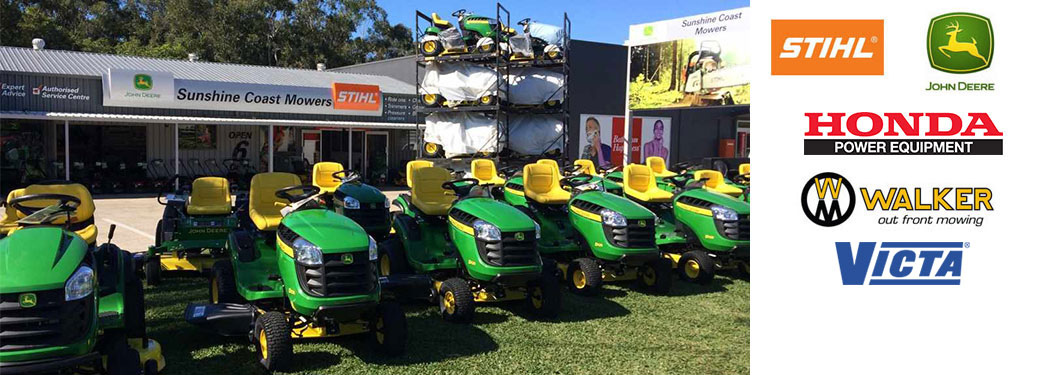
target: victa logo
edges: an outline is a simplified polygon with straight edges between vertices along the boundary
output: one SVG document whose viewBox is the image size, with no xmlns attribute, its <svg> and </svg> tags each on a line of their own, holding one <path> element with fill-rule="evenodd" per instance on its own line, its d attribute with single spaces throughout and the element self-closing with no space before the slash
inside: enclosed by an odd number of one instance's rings
<svg viewBox="0 0 1040 375">
<path fill-rule="evenodd" d="M 381 93 L 378 86 L 374 85 L 350 84 L 340 83 L 333 83 L 332 93 L 333 95 L 334 109 L 372 111 L 379 110 L 381 101 Z"/>
<path fill-rule="evenodd" d="M 941 15 L 932 19 L 928 29 L 927 42 L 927 49 L 930 62 L 933 68 L 946 72 L 959 74 L 975 72 L 988 68 L 991 62 L 993 51 L 993 30 L 989 19 L 980 15 L 969 13 L 959 12 Z"/>
<path fill-rule="evenodd" d="M 843 285 L 910 285 L 960 285 L 961 270 L 963 257 L 963 249 L 970 247 L 968 242 L 893 242 L 860 242 L 854 250 L 851 242 L 836 242 L 837 256 Z"/>
<path fill-rule="evenodd" d="M 836 226 L 846 221 L 851 215 L 855 207 L 856 200 L 853 186 L 847 179 L 837 173 L 825 172 L 814 176 L 807 182 L 802 191 L 801 200 L 803 212 L 813 223 L 826 227 Z"/>
<path fill-rule="evenodd" d="M 771 70 L 773 75 L 884 75 L 884 20 L 772 20 L 771 53 Z"/>
</svg>

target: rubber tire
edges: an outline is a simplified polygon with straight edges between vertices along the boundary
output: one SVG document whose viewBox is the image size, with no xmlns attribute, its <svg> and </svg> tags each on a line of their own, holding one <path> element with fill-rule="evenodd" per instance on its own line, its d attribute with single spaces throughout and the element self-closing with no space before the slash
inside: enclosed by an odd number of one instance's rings
<svg viewBox="0 0 1040 375">
<path fill-rule="evenodd" d="M 149 360 L 145 362 L 143 370 L 143 375 L 158 375 L 159 372 L 158 367 L 158 362 L 155 360 Z"/>
<path fill-rule="evenodd" d="M 432 40 L 435 46 L 432 52 L 428 52 L 422 48 L 425 41 L 420 42 L 419 50 L 422 55 L 428 57 L 434 57 L 439 55 L 444 51 L 443 44 L 438 40 Z"/>
<path fill-rule="evenodd" d="M 163 234 L 163 221 L 161 218 L 157 223 L 156 227 L 154 240 L 155 242 L 155 247 L 158 247 L 162 245 L 163 239 L 162 240 Z"/>
<path fill-rule="evenodd" d="M 568 268 L 565 278 L 568 282 L 568 286 L 573 293 L 586 296 L 590 296 L 598 294 L 603 284 L 602 271 L 598 264 L 593 260 L 589 258 L 578 258 L 571 262 Z M 573 277 L 578 269 L 583 273 L 585 280 L 585 286 L 579 289 L 575 284 Z"/>
<path fill-rule="evenodd" d="M 543 271 L 540 277 L 529 284 L 526 299 L 526 305 L 531 314 L 538 319 L 552 319 L 557 317 L 562 307 L 562 294 L 559 279 L 556 275 L 556 266 L 554 261 L 548 260 L 543 267 Z M 536 307 L 533 302 L 533 287 L 538 287 L 541 292 L 541 307 Z"/>
<path fill-rule="evenodd" d="M 141 371 L 140 357 L 138 352 L 129 346 L 126 340 L 125 336 L 119 335 L 120 337 L 109 343 L 109 347 L 106 351 L 107 359 L 106 373 L 110 375 L 139 375 Z"/>
<path fill-rule="evenodd" d="M 408 274 L 412 273 L 405 258 L 403 246 L 399 237 L 395 237 L 379 243 L 379 259 L 378 268 L 380 275 L 385 276 L 389 275 L 383 275 L 382 262 L 385 257 L 389 262 L 390 274 Z"/>
<path fill-rule="evenodd" d="M 670 260 L 663 258 L 658 258 L 644 264 L 640 269 L 637 280 L 641 287 L 653 294 L 664 295 L 668 293 L 672 284 L 672 266 Z M 653 271 L 655 276 L 652 284 L 647 283 L 642 276 L 646 271 Z"/>
<path fill-rule="evenodd" d="M 475 303 L 471 289 L 467 281 L 460 278 L 454 277 L 443 282 L 440 286 L 438 304 L 439 309 L 443 318 L 448 321 L 458 323 L 467 323 L 472 321 L 475 311 Z M 445 307 L 444 303 L 445 297 L 450 292 L 454 298 L 455 306 L 454 313 L 449 313 Z"/>
<path fill-rule="evenodd" d="M 426 150 L 425 144 L 426 142 L 422 146 L 422 153 L 425 158 L 440 158 L 443 154 L 443 146 L 439 144 L 435 144 L 435 150 L 432 154 Z"/>
<path fill-rule="evenodd" d="M 377 308 L 377 315 L 376 319 L 382 319 L 382 328 L 378 328 L 376 321 L 373 321 L 373 325 L 370 331 L 370 339 L 373 346 L 379 351 L 384 354 L 392 356 L 397 356 L 404 353 L 407 342 L 407 323 L 403 309 L 397 302 L 392 301 L 388 301 L 379 304 Z M 377 337 L 377 333 L 382 333 L 384 338 L 381 344 Z"/>
<path fill-rule="evenodd" d="M 710 284 L 714 277 L 714 262 L 708 254 L 702 250 L 694 250 L 683 253 L 678 262 L 676 270 L 681 278 L 686 281 L 704 285 Z M 694 261 L 699 264 L 699 271 L 697 277 L 691 278 L 686 274 L 685 269 L 686 262 Z"/>
<path fill-rule="evenodd" d="M 210 299 L 210 303 L 237 303 L 243 301 L 237 290 L 235 283 L 234 275 L 231 263 L 227 260 L 221 260 L 216 262 L 210 272 L 210 281 L 209 285 Z M 214 292 L 216 292 L 216 301 L 213 300 Z"/>
<path fill-rule="evenodd" d="M 141 338 L 147 340 L 146 333 L 144 298 L 143 284 L 133 271 L 125 273 L 123 300 L 124 308 L 124 326 L 126 331 L 126 335 L 131 338 Z M 129 253 L 123 255 L 129 257 Z"/>
<path fill-rule="evenodd" d="M 490 53 L 494 52 L 496 45 L 494 42 L 493 43 L 482 45 L 477 48 L 478 52 L 481 53 Z"/>
<path fill-rule="evenodd" d="M 161 268 L 160 259 L 159 255 L 155 255 L 146 261 L 144 267 L 144 271 L 146 283 L 151 286 L 155 286 L 160 284 L 162 279 L 161 272 Z"/>
<path fill-rule="evenodd" d="M 291 329 L 285 315 L 281 312 L 271 311 L 259 316 L 254 326 L 254 337 L 255 349 L 263 367 L 272 372 L 289 372 L 293 361 L 293 348 L 290 335 Z M 260 337 L 262 331 L 266 338 L 268 356 L 264 359 L 260 345 Z"/>
</svg>

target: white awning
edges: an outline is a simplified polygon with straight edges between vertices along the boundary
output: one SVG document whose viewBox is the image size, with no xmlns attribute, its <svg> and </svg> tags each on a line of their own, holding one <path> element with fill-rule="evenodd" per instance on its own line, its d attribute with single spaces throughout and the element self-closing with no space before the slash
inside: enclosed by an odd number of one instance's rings
<svg viewBox="0 0 1040 375">
<path fill-rule="evenodd" d="M 46 112 L 32 112 L 0 111 L 0 119 L 47 120 L 55 121 L 94 122 L 113 122 L 159 124 L 204 124 L 227 125 L 260 125 L 317 127 L 384 129 L 399 129 L 410 130 L 415 129 L 416 124 L 400 123 L 350 121 L 287 120 L 283 119 L 257 119 L 200 117 L 166 116 L 82 113 Z M 419 124 L 421 128 L 426 124 Z"/>
</svg>

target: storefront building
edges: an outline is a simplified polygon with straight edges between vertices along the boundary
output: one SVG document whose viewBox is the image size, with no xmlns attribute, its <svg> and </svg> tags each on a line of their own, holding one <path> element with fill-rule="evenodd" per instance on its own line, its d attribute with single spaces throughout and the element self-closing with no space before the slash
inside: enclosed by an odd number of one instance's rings
<svg viewBox="0 0 1040 375">
<path fill-rule="evenodd" d="M 90 185 L 95 194 L 131 192 L 142 181 L 182 176 L 225 175 L 241 169 L 293 172 L 305 177 L 311 163 L 333 160 L 361 173 L 366 181 L 378 184 L 393 182 L 404 163 L 415 155 L 414 86 L 386 76 L 109 55 L 67 51 L 9 47 L 0 47 L 0 138 L 2 142 L 2 171 L 0 187 L 4 192 L 42 180 L 67 179 Z"/>
</svg>

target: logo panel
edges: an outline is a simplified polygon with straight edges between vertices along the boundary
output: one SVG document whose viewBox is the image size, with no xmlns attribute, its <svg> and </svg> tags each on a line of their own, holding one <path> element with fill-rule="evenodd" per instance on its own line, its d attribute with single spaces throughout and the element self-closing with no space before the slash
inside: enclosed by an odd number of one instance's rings
<svg viewBox="0 0 1040 375">
<path fill-rule="evenodd" d="M 771 49 L 771 67 L 772 75 L 884 75 L 884 20 L 772 20 Z"/>
<path fill-rule="evenodd" d="M 333 83 L 332 89 L 333 95 L 333 108 L 341 110 L 352 110 L 375 111 L 380 109 L 381 101 L 381 94 L 379 86 L 372 85 L 337 83 Z"/>
<path fill-rule="evenodd" d="M 31 308 L 37 306 L 37 296 L 33 293 L 24 293 L 19 296 L 19 303 L 20 307 L 25 308 Z"/>
<path fill-rule="evenodd" d="M 941 15 L 932 19 L 928 29 L 927 40 L 927 49 L 930 62 L 932 67 L 941 71 L 958 74 L 970 73 L 988 68 L 992 60 L 994 40 L 992 26 L 988 18 L 976 14 L 959 12 Z"/>
<path fill-rule="evenodd" d="M 826 227 L 836 226 L 846 221 L 851 215 L 855 207 L 856 201 L 852 184 L 845 178 L 837 173 L 825 172 L 816 175 L 807 182 L 802 191 L 801 200 L 803 212 L 813 223 Z"/>
<path fill-rule="evenodd" d="M 836 242 L 835 244 L 843 285 L 934 285 L 960 285 L 961 269 L 964 249 L 970 246 L 968 242 L 880 242 L 862 242 L 855 246 L 849 242 Z"/>
<path fill-rule="evenodd" d="M 142 91 L 148 91 L 152 89 L 153 85 L 153 81 L 151 76 L 146 74 L 136 74 L 133 79 L 133 84 L 136 89 Z"/>
<path fill-rule="evenodd" d="M 351 253 L 344 253 L 341 259 L 342 263 L 347 264 L 352 264 L 354 261 L 353 257 Z"/>
</svg>

